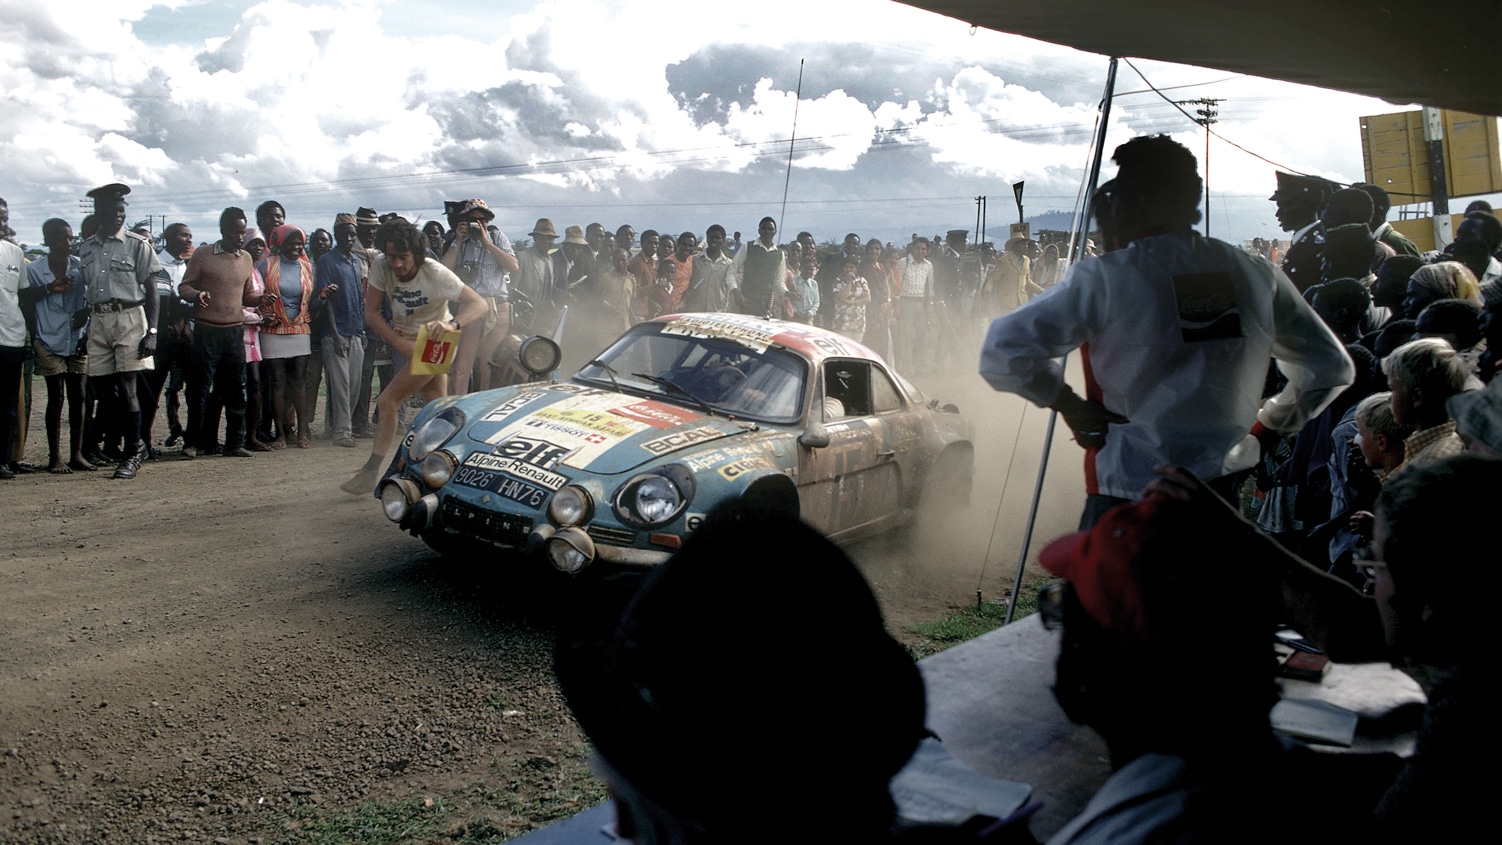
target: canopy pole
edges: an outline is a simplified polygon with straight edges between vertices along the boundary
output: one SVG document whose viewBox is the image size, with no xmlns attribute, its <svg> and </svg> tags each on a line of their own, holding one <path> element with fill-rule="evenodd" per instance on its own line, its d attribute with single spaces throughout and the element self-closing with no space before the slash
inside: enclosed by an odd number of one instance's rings
<svg viewBox="0 0 1502 845">
<path fill-rule="evenodd" d="M 1118 65 L 1118 57 L 1112 56 L 1109 61 L 1107 78 L 1088 176 L 1084 211 L 1076 220 L 1072 236 L 1071 265 L 1083 259 L 1090 222 L 1089 205 L 1099 181 Z M 1050 413 L 1032 500 L 1024 536 L 1016 567 L 1014 579 L 1003 624 L 1010 624 L 1013 620 L 1034 531 L 1059 412 L 1055 410 Z"/>
<path fill-rule="evenodd" d="M 790 184 L 790 180 L 793 163 L 796 138 L 796 128 L 799 106 L 801 102 L 801 88 L 805 60 L 801 59 L 797 87 L 795 93 L 795 109 L 793 114 L 792 127 L 790 138 L 789 153 L 785 181 L 784 193 L 777 223 L 779 235 L 784 228 L 786 206 Z"/>
</svg>

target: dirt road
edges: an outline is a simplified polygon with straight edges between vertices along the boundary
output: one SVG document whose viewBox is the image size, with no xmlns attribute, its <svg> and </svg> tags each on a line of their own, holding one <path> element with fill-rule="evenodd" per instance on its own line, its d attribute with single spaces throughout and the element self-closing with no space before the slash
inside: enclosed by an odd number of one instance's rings
<svg viewBox="0 0 1502 845">
<path fill-rule="evenodd" d="M 319 447 L 253 456 L 151 462 L 134 482 L 112 481 L 107 474 L 23 477 L 0 487 L 6 506 L 0 572 L 0 842 L 497 841 L 602 800 L 581 740 L 550 675 L 553 622 L 570 593 L 565 578 L 516 571 L 501 558 L 461 565 L 444 561 L 384 521 L 374 500 L 345 496 L 336 489 L 363 455 L 320 443 Z M 1043 414 L 971 381 L 957 380 L 931 392 L 958 401 L 985 430 L 974 506 L 942 545 L 917 555 L 874 540 L 851 549 L 883 600 L 893 632 L 911 641 L 911 625 L 939 617 L 956 605 L 1001 595 L 1008 584 L 1036 469 Z M 1077 452 L 1064 441 L 1038 534 L 1043 540 L 1067 529 L 1078 513 Z M 42 463 L 36 427 L 29 459 Z"/>
</svg>

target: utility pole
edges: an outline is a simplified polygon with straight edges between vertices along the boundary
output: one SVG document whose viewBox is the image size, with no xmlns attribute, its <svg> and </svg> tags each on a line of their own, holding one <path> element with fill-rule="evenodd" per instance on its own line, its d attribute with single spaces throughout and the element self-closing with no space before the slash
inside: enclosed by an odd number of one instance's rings
<svg viewBox="0 0 1502 845">
<path fill-rule="evenodd" d="M 1429 165 L 1433 227 L 1436 247 L 1441 249 L 1453 241 L 1453 235 L 1450 216 L 1444 148 L 1444 131 L 1443 110 L 1425 105 L 1423 109 L 1424 131 Z"/>
<path fill-rule="evenodd" d="M 1204 234 L 1209 237 L 1210 155 L 1210 131 L 1209 126 L 1217 122 L 1219 104 L 1224 102 L 1224 98 L 1200 98 L 1191 100 L 1176 101 L 1176 105 L 1185 106 L 1194 105 L 1199 107 L 1194 111 L 1198 116 L 1194 121 L 1205 128 L 1205 169 L 1204 188 L 1205 192 L 1204 203 Z"/>
</svg>

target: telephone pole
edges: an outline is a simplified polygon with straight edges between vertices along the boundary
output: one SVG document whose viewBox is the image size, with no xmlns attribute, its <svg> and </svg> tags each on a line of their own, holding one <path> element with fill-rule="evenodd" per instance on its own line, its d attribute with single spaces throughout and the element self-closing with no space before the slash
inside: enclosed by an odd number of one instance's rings
<svg viewBox="0 0 1502 845">
<path fill-rule="evenodd" d="M 1200 98 L 1192 100 L 1174 101 L 1181 106 L 1200 106 L 1194 112 L 1199 116 L 1193 120 L 1205 128 L 1205 169 L 1204 188 L 1205 192 L 1204 203 L 1204 234 L 1209 237 L 1210 151 L 1210 131 L 1209 126 L 1217 122 L 1219 104 L 1224 102 L 1224 98 Z"/>
</svg>

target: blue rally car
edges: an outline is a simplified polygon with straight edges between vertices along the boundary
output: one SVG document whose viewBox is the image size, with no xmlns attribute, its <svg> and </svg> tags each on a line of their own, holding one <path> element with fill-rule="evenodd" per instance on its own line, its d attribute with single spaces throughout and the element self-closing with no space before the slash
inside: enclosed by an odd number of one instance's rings
<svg viewBox="0 0 1502 845">
<path fill-rule="evenodd" d="M 474 538 L 501 547 L 543 552 L 555 568 L 574 574 L 599 561 L 630 566 L 662 563 L 715 505 L 730 498 L 748 497 L 794 512 L 834 540 L 848 540 L 901 525 L 914 517 L 920 502 L 968 502 L 973 462 L 973 424 L 954 408 L 926 398 L 868 349 L 842 335 L 805 325 L 719 313 L 669 316 L 634 326 L 567 382 L 536 382 L 433 401 L 414 419 L 377 490 L 386 517 L 443 552 L 458 538 Z"/>
</svg>

